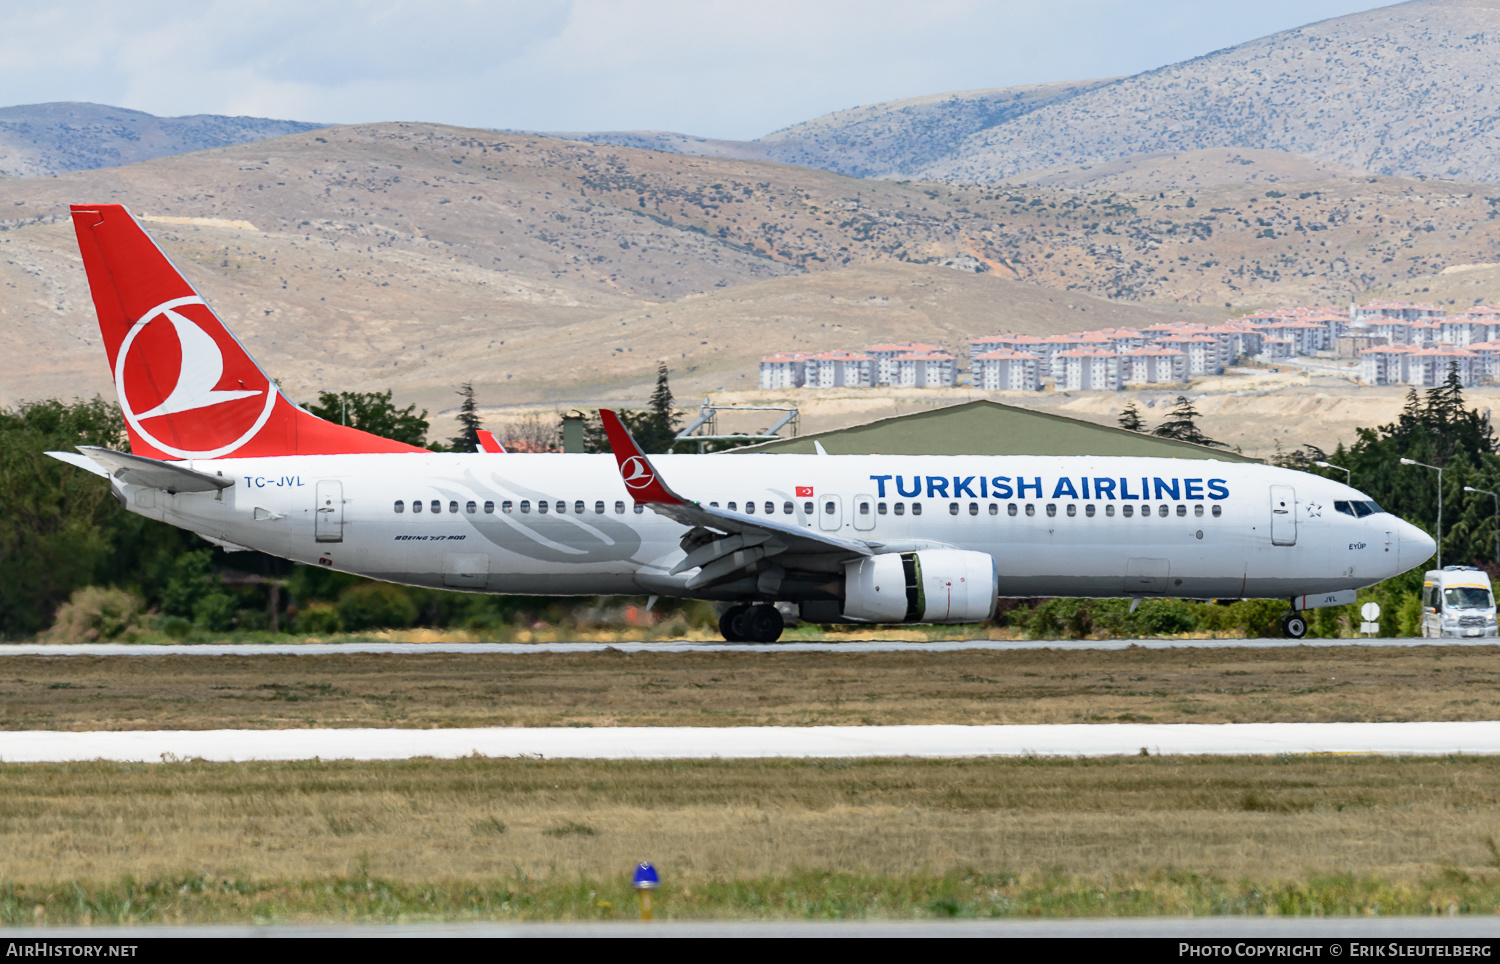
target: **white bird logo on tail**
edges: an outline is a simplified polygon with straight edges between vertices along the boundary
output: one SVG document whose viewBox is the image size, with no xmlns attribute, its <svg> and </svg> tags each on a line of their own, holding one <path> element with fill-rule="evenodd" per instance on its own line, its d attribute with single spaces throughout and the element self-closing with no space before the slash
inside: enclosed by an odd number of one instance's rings
<svg viewBox="0 0 1500 964">
<path fill-rule="evenodd" d="M 143 419 L 180 413 L 262 394 L 260 390 L 218 390 L 214 387 L 222 377 L 224 368 L 223 355 L 215 340 L 197 324 L 175 311 L 168 309 L 161 314 L 172 323 L 177 334 L 181 351 L 181 363 L 177 382 L 167 397 L 157 406 L 137 417 Z"/>
</svg>

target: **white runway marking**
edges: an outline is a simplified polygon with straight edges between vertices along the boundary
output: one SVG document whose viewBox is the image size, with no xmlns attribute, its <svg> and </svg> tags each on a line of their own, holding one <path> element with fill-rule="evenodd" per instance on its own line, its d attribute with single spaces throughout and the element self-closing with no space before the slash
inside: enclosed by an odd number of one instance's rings
<svg viewBox="0 0 1500 964">
<path fill-rule="evenodd" d="M 735 652 L 778 653 L 818 652 L 841 653 L 1061 650 L 1078 651 L 1117 651 L 1134 647 L 1154 649 L 1296 648 L 1472 646 L 1500 646 L 1500 638 L 1381 638 L 1355 639 L 1165 639 L 996 641 L 992 640 L 801 642 L 760 645 L 705 642 L 666 642 L 442 643 L 394 643 L 382 642 L 254 644 L 0 644 L 0 656 L 120 656 L 184 655 L 221 656 L 381 654 L 516 654 L 601 652 L 610 649 L 623 652 L 694 653 Z"/>
<path fill-rule="evenodd" d="M 50 731 L 0 732 L 0 759 L 7 763 L 100 760 L 149 762 L 198 758 L 211 761 L 450 758 L 467 756 L 605 759 L 819 758 L 1136 755 L 1143 747 L 1152 755 L 1260 755 L 1326 753 L 1420 755 L 1500 753 L 1500 721 L 1473 722 L 1359 723 L 960 725 L 785 727 L 669 727 L 241 730 L 76 732 Z"/>
</svg>

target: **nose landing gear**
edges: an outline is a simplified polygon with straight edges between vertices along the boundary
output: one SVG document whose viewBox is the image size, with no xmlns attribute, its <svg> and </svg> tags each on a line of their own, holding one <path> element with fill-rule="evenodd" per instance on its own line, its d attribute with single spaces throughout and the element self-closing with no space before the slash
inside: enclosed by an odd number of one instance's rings
<svg viewBox="0 0 1500 964">
<path fill-rule="evenodd" d="M 756 605 L 736 604 L 724 612 L 719 621 L 719 629 L 725 640 L 730 642 L 773 643 L 780 637 L 784 628 L 784 621 L 779 611 L 772 605 Z"/>
</svg>

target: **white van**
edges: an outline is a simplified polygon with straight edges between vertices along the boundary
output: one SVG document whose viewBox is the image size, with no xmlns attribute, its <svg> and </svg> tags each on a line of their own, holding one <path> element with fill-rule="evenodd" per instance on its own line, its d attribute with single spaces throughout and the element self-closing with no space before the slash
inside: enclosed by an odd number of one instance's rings
<svg viewBox="0 0 1500 964">
<path fill-rule="evenodd" d="M 1489 577 L 1484 571 L 1468 567 L 1451 566 L 1440 569 L 1425 572 L 1422 593 L 1422 636 L 1427 637 L 1472 637 L 1497 635 L 1496 607 Z"/>
</svg>

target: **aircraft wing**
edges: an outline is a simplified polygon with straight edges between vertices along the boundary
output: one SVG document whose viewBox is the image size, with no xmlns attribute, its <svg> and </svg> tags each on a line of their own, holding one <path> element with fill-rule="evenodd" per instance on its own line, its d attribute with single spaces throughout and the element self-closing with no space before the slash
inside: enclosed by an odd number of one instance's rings
<svg viewBox="0 0 1500 964">
<path fill-rule="evenodd" d="M 115 451 L 96 446 L 77 446 L 84 456 L 63 452 L 47 452 L 49 456 L 103 476 L 117 478 L 126 483 L 161 489 L 170 493 L 220 490 L 233 486 L 235 480 L 194 470 L 182 465 Z"/>
<path fill-rule="evenodd" d="M 876 555 L 882 548 L 882 543 L 854 540 L 763 517 L 731 512 L 687 500 L 671 489 L 613 411 L 601 410 L 600 415 L 626 487 L 636 502 L 684 525 L 722 531 L 730 538 L 713 540 L 690 551 L 686 559 L 673 569 L 673 574 L 702 565 L 703 571 L 696 579 L 711 571 L 710 567 L 733 559 L 736 552 L 748 564 L 763 556 L 786 552 L 801 554 L 839 554 L 850 558 Z"/>
</svg>

